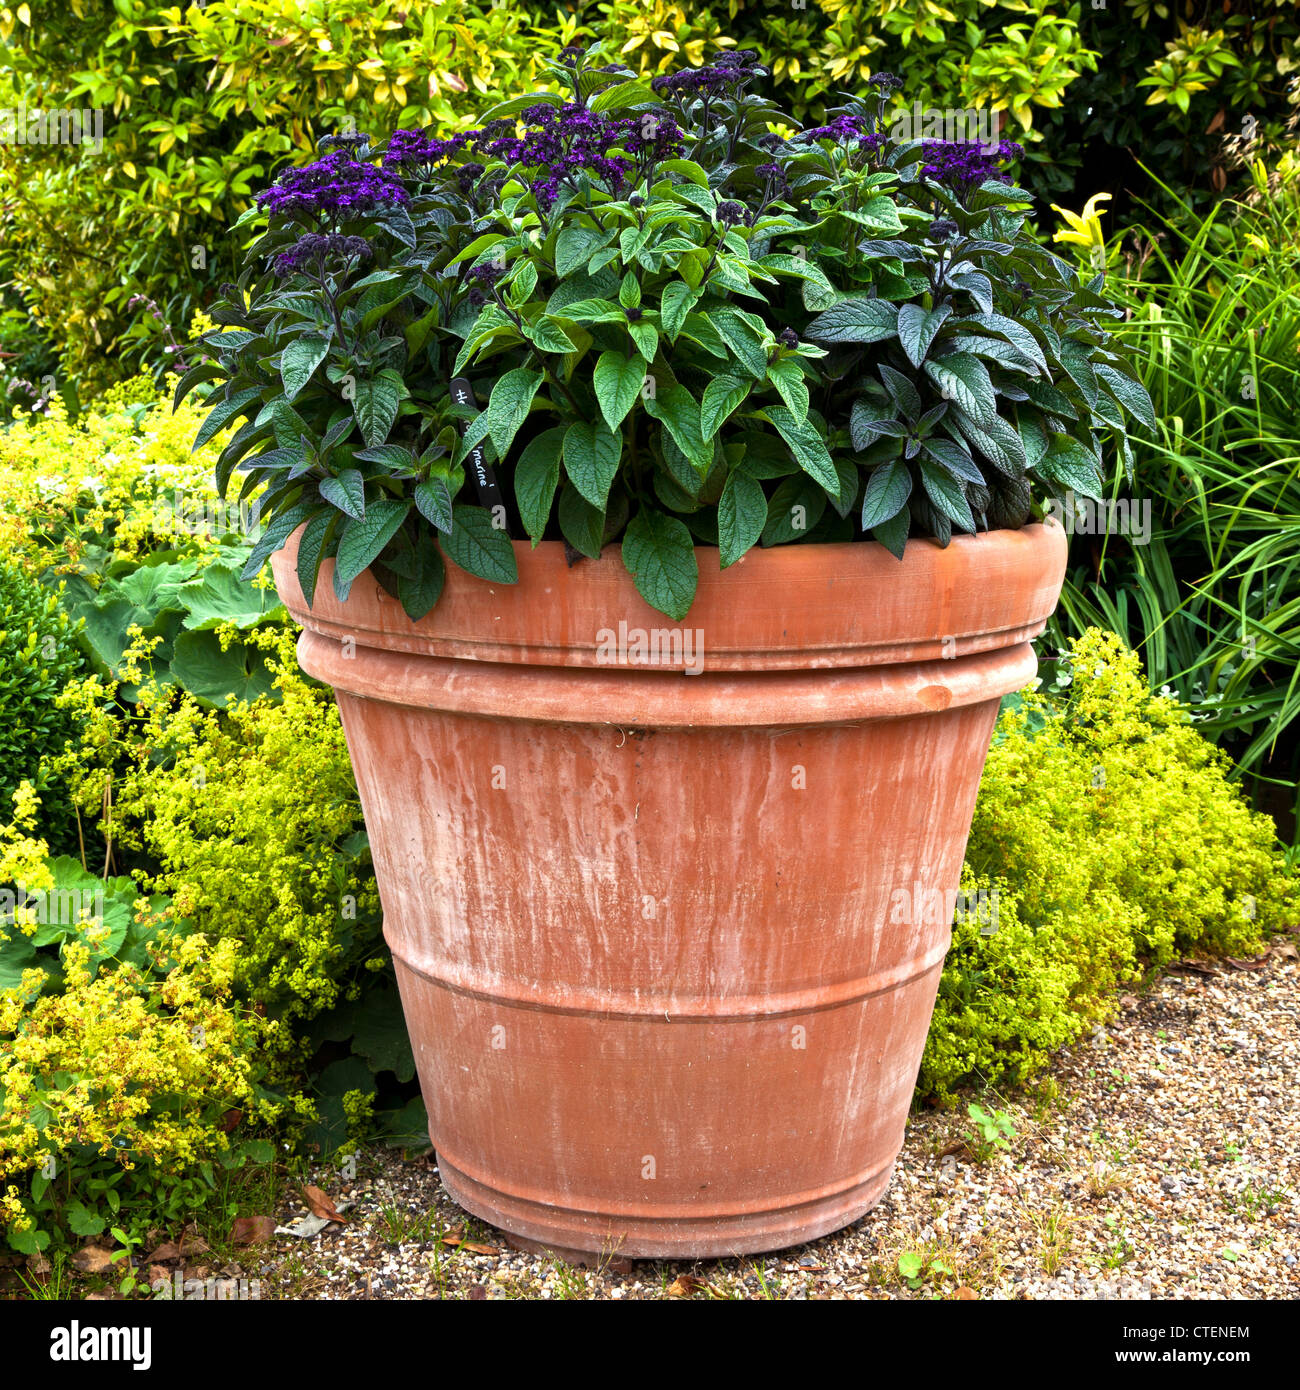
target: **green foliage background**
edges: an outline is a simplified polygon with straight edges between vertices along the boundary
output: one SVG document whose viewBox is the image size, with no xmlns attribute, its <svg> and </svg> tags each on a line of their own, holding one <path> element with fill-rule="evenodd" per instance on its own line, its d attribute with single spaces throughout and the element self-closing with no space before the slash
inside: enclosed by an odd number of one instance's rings
<svg viewBox="0 0 1300 1390">
<path fill-rule="evenodd" d="M 908 97 L 938 108 L 990 107 L 1002 114 L 1008 135 L 1029 141 L 1028 183 L 1074 204 L 1099 189 L 1155 191 L 1135 161 L 1139 160 L 1202 203 L 1227 183 L 1220 149 L 1222 133 L 1256 128 L 1261 139 L 1274 138 L 1292 111 L 1300 18 L 1288 0 L 1169 4 L 1113 0 L 1103 8 L 1038 0 L 804 0 L 731 0 L 702 8 L 659 0 L 572 0 L 562 4 L 429 0 L 215 0 L 203 6 L 167 6 L 143 0 L 28 0 L 0 7 L 0 108 L 93 107 L 106 113 L 103 151 L 0 144 L 0 280 L 12 283 L 1 308 L 30 310 L 66 373 L 86 390 L 166 359 L 158 320 L 126 308 L 137 293 L 156 301 L 166 322 L 182 326 L 223 279 L 233 279 L 237 246 L 224 232 L 281 163 L 304 156 L 323 133 L 354 127 L 374 134 L 398 124 L 463 125 L 488 91 L 535 87 L 539 60 L 570 42 L 602 38 L 609 52 L 645 72 L 701 62 L 724 47 L 755 47 L 772 70 L 775 94 L 801 117 L 813 117 L 885 69 L 904 77 Z"/>
</svg>

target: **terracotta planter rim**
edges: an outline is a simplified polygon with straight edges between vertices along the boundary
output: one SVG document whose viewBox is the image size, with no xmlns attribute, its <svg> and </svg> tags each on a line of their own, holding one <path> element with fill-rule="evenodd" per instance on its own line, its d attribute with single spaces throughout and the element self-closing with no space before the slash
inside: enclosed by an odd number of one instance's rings
<svg viewBox="0 0 1300 1390">
<path fill-rule="evenodd" d="M 1067 543 L 1063 527 L 1052 519 L 1023 528 L 956 537 L 946 549 L 926 539 L 910 539 L 901 562 L 875 541 L 756 548 L 725 572 L 717 569 L 717 549 L 698 547 L 699 587 L 692 608 L 678 623 L 645 604 L 623 566 L 618 546 L 607 546 L 600 559 L 567 563 L 561 542 L 513 542 L 520 580 L 512 586 L 483 581 L 449 564 L 444 594 L 431 614 L 414 623 L 369 572 L 358 577 L 345 604 L 332 591 L 332 560 L 323 565 L 312 608 L 307 606 L 296 578 L 297 533 L 273 560 L 279 592 L 296 621 L 321 637 L 395 653 L 526 666 L 632 668 L 657 673 L 800 670 L 907 664 L 1006 649 L 1038 636 L 1055 605 Z M 650 658 L 637 655 L 638 639 Z"/>
</svg>

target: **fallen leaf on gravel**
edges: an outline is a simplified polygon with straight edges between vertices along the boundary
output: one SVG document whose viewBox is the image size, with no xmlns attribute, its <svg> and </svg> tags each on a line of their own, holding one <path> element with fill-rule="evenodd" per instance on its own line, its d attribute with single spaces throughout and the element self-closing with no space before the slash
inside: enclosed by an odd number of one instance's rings
<svg viewBox="0 0 1300 1390">
<path fill-rule="evenodd" d="M 314 1215 L 308 1215 L 286 1225 L 276 1225 L 274 1234 L 288 1235 L 302 1239 L 310 1238 L 319 1234 L 332 1223 L 331 1218 Z M 350 1209 L 353 1204 L 347 1200 L 338 1204 L 337 1210 L 341 1213 Z"/>
<path fill-rule="evenodd" d="M 1300 959 L 1300 953 L 1298 953 L 1296 947 L 1289 942 L 1285 942 L 1271 947 L 1270 955 L 1283 959 L 1288 959 L 1293 960 Z"/>
<path fill-rule="evenodd" d="M 707 1288 L 706 1281 L 686 1273 L 677 1277 L 667 1291 L 670 1297 L 688 1298 L 703 1289 Z"/>
<path fill-rule="evenodd" d="M 1249 960 L 1229 957 L 1224 958 L 1227 964 L 1238 970 L 1249 970 L 1256 971 L 1264 969 L 1268 962 L 1268 954 L 1258 958 Z"/>
<path fill-rule="evenodd" d="M 483 1255 L 500 1255 L 500 1250 L 496 1247 L 465 1240 L 461 1233 L 452 1232 L 442 1238 L 442 1244 L 471 1253 Z"/>
<path fill-rule="evenodd" d="M 1139 1004 L 1138 999 L 1132 995 L 1122 995 L 1119 1001 L 1121 1008 L 1125 1010 L 1132 1010 L 1137 1008 Z"/>
<path fill-rule="evenodd" d="M 968 1286 L 963 1285 L 957 1289 L 954 1296 L 956 1300 L 967 1301 L 979 1300 L 979 1296 L 977 1292 Z"/>
<path fill-rule="evenodd" d="M 1216 972 L 1214 967 L 1194 961 L 1182 961 L 1171 964 L 1167 969 L 1173 973 L 1194 973 L 1206 976 L 1213 976 Z"/>
<path fill-rule="evenodd" d="M 180 1253 L 184 1258 L 197 1254 L 206 1253 L 210 1251 L 209 1245 L 202 1237 L 191 1233 L 188 1229 L 182 1235 L 179 1247 Z"/>
<path fill-rule="evenodd" d="M 164 1265 L 151 1264 L 148 1269 L 148 1276 L 146 1281 L 151 1289 L 161 1285 L 169 1285 L 172 1280 L 172 1274 Z"/>
<path fill-rule="evenodd" d="M 274 1218 L 268 1216 L 238 1217 L 232 1224 L 230 1239 L 235 1246 L 246 1246 L 271 1240 L 275 1234 L 276 1224 Z"/>
<path fill-rule="evenodd" d="M 182 1259 L 182 1253 L 179 1246 L 173 1242 L 168 1242 L 157 1247 L 148 1257 L 150 1263 L 159 1263 Z"/>
<path fill-rule="evenodd" d="M 943 1158 L 955 1155 L 962 1155 L 971 1160 L 973 1155 L 967 1141 L 963 1139 L 957 1139 L 944 1146 L 940 1151 L 939 1156 Z"/>
<path fill-rule="evenodd" d="M 95 1274 L 105 1273 L 112 1268 L 110 1252 L 100 1247 L 88 1244 L 75 1253 L 72 1260 L 73 1267 L 82 1273 Z"/>
<path fill-rule="evenodd" d="M 327 1221 L 347 1222 L 348 1218 L 341 1214 L 332 1200 L 319 1188 L 309 1184 L 302 1187 L 302 1192 L 310 1210 L 315 1216 L 323 1218 Z"/>
<path fill-rule="evenodd" d="M 482 1285 L 475 1285 L 470 1288 L 468 1297 L 470 1301 L 485 1301 L 488 1297 L 488 1293 L 486 1287 Z"/>
</svg>

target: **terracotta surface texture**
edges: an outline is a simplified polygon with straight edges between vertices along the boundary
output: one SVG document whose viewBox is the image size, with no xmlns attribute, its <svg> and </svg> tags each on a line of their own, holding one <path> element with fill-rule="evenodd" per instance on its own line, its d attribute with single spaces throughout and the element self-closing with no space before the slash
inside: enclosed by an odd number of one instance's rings
<svg viewBox="0 0 1300 1390">
<path fill-rule="evenodd" d="M 782 1248 L 849 1224 L 881 1196 L 898 1152 L 937 988 L 979 779 L 1001 696 L 1028 683 L 1037 668 L 1030 644 L 1054 609 L 1067 560 L 1064 530 L 1054 523 L 957 539 L 947 548 L 912 540 L 901 563 L 873 543 L 759 549 L 722 574 L 714 551 L 700 550 L 700 594 L 684 622 L 674 624 L 640 600 L 615 548 L 570 567 L 559 543 L 516 544 L 520 584 L 495 586 L 452 569 L 439 607 L 414 625 L 368 573 L 339 604 L 327 562 L 310 611 L 294 578 L 295 540 L 273 561 L 280 594 L 303 629 L 300 663 L 336 690 L 369 831 L 385 918 L 443 1181 L 463 1207 L 517 1237 L 561 1250 L 649 1257 L 717 1256 Z"/>
</svg>

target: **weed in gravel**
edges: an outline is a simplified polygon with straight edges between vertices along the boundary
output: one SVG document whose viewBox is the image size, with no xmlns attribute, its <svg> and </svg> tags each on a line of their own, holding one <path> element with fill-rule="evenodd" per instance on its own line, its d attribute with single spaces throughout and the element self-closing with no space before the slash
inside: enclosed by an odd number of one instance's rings
<svg viewBox="0 0 1300 1390">
<path fill-rule="evenodd" d="M 1056 1078 L 1048 1073 L 1026 1088 L 1025 1101 L 1031 1109 L 1034 1124 L 1041 1127 L 1049 1120 L 1056 1118 L 1068 1108 L 1069 1100 Z"/>
<path fill-rule="evenodd" d="M 1109 1215 L 1104 1219 L 1110 1238 L 1110 1246 L 1096 1261 L 1101 1269 L 1119 1269 L 1133 1259 L 1137 1253 L 1136 1249 L 1119 1227 L 1117 1218 L 1113 1215 Z"/>
<path fill-rule="evenodd" d="M 1090 1166 L 1084 1180 L 1083 1191 L 1088 1198 L 1097 1199 L 1130 1189 L 1131 1182 L 1119 1165 L 1113 1165 L 1104 1160 L 1098 1160 Z"/>
<path fill-rule="evenodd" d="M 561 1260 L 554 1260 L 552 1267 L 555 1277 L 554 1298 L 558 1301 L 568 1300 L 583 1301 L 589 1299 L 591 1292 L 591 1276 L 588 1270 L 568 1264 Z"/>
<path fill-rule="evenodd" d="M 972 1101 L 966 1109 L 973 1124 L 969 1133 L 968 1144 L 977 1162 L 988 1162 L 995 1153 L 1009 1149 L 1011 1140 L 1017 1135 L 1011 1116 L 1004 1111 L 988 1112 Z"/>
<path fill-rule="evenodd" d="M 1229 1212 L 1249 1222 L 1255 1222 L 1266 1216 L 1275 1214 L 1290 1197 L 1289 1189 L 1283 1186 L 1275 1187 L 1261 1181 L 1247 1184 L 1235 1192 L 1225 1193 L 1225 1205 Z"/>
<path fill-rule="evenodd" d="M 953 1264 L 942 1254 L 932 1254 L 922 1251 L 906 1251 L 899 1256 L 897 1263 L 898 1272 L 914 1292 L 928 1287 L 932 1297 L 940 1297 L 944 1283 L 954 1275 Z"/>
<path fill-rule="evenodd" d="M 394 1202 L 388 1202 L 379 1207 L 378 1220 L 384 1235 L 390 1245 L 398 1246 L 409 1243 L 425 1244 L 441 1237 L 441 1222 L 435 1210 L 422 1211 L 417 1208 L 402 1207 Z"/>
<path fill-rule="evenodd" d="M 22 1271 L 18 1271 L 18 1279 L 26 1290 L 29 1298 L 36 1301 L 62 1301 L 76 1297 L 68 1265 L 68 1256 L 65 1250 L 56 1247 L 49 1260 L 49 1269 L 42 1275 L 28 1275 Z"/>
<path fill-rule="evenodd" d="M 1037 1244 L 1039 1261 L 1044 1274 L 1048 1277 L 1054 1277 L 1062 1266 L 1073 1241 L 1073 1226 L 1077 1220 L 1060 1202 L 1046 1209 L 1035 1209 L 1027 1204 L 1022 1204 L 1023 1217 L 1032 1230 Z"/>
</svg>

